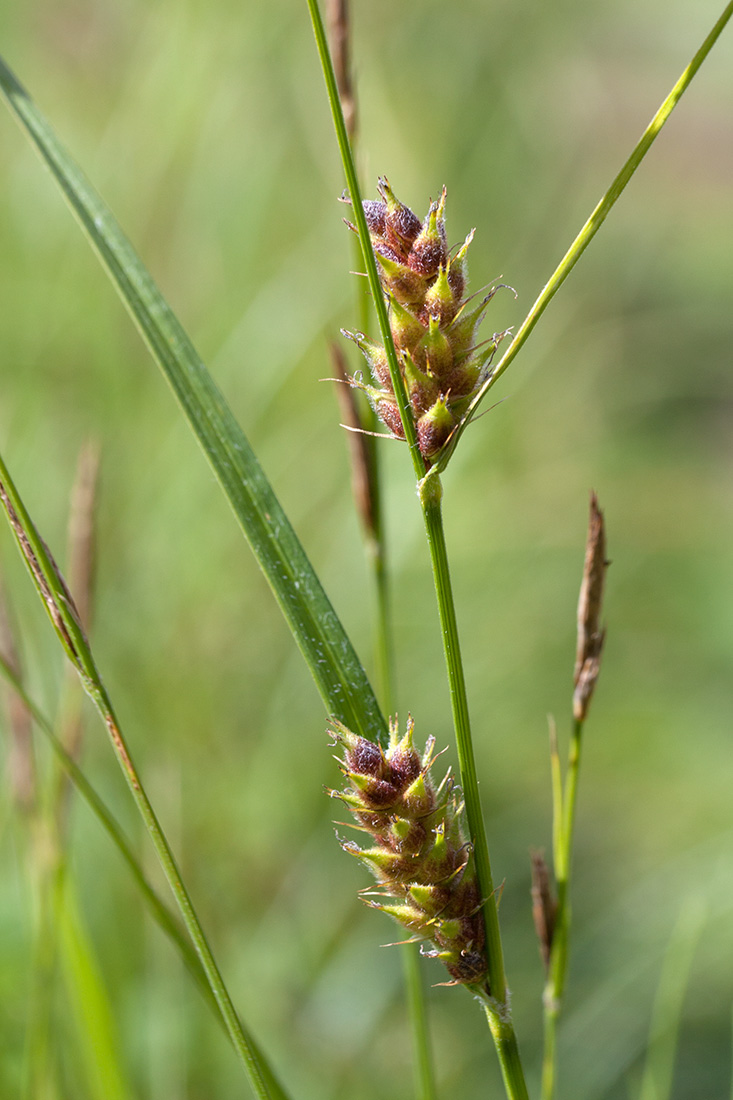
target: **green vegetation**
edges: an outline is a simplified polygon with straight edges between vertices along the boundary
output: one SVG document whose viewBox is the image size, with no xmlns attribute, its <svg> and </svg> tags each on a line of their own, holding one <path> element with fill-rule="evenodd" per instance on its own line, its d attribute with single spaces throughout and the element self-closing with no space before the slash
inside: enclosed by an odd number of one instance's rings
<svg viewBox="0 0 733 1100">
<path fill-rule="evenodd" d="M 559 1095 L 568 1100 L 662 1095 L 724 1095 L 730 1086 L 731 831 L 733 606 L 730 595 L 730 366 L 729 37 L 724 36 L 614 212 L 488 403 L 509 397 L 466 430 L 445 474 L 445 521 L 482 800 L 491 849 L 513 1012 L 531 1095 L 540 1089 L 543 971 L 531 925 L 529 848 L 552 848 L 546 712 L 555 714 L 564 755 L 571 719 L 575 617 L 590 486 L 597 490 L 606 518 L 609 553 L 604 670 L 583 737 L 583 769 L 576 812 L 570 968 L 559 1029 Z M 338 851 L 324 789 L 340 781 L 327 747 L 323 706 L 254 560 L 162 380 L 55 190 L 7 116 L 0 116 L 0 446 L 23 499 L 62 568 L 69 495 L 80 445 L 91 436 L 102 448 L 92 648 L 146 787 L 173 848 L 235 1004 L 294 1099 L 406 1100 L 411 1071 L 402 977 L 394 927 L 355 900 L 364 878 Z M 373 681 L 372 592 L 350 495 L 347 449 L 332 391 L 327 345 L 341 327 L 358 328 L 349 235 L 340 223 L 342 177 L 305 4 L 49 4 L 31 0 L 13 15 L 0 11 L 4 55 L 119 219 L 227 397 Z M 387 173 L 399 196 L 418 209 L 448 185 L 451 245 L 478 226 L 471 250 L 472 290 L 501 278 L 518 290 L 491 303 L 493 327 L 516 327 L 719 11 L 709 6 L 544 9 L 427 3 L 394 6 L 379 0 L 354 10 L 362 178 Z M 10 749 L 0 801 L 0 1095 L 219 1099 L 244 1092 L 233 1052 L 103 829 L 76 797 L 61 815 L 55 758 L 37 741 L 41 802 L 24 810 Z M 397 662 L 395 709 L 413 713 L 419 735 L 451 743 L 451 714 L 420 509 L 404 445 L 381 444 Z M 59 730 L 79 702 L 7 531 L 1 530 L 0 566 L 29 693 Z M 460 988 L 427 990 L 438 1096 L 501 1095 L 480 1012 Z M 119 820 L 154 888 L 170 899 L 92 708 L 84 709 L 83 770 Z M 364 688 L 359 714 L 378 731 L 381 721 Z M 445 980 L 437 962 L 423 962 L 429 984 Z"/>
</svg>

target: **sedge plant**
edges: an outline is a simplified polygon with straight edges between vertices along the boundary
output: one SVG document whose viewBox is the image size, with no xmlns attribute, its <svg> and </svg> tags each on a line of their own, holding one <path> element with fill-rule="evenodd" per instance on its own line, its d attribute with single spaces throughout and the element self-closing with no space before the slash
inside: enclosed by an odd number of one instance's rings
<svg viewBox="0 0 733 1100">
<path fill-rule="evenodd" d="M 732 14 L 733 4 L 728 5 L 511 339 L 504 329 L 480 340 L 478 328 L 498 286 L 468 297 L 467 259 L 472 233 L 452 249 L 445 230 L 446 192 L 440 192 L 423 220 L 398 200 L 385 175 L 379 178 L 379 198 L 363 202 L 335 74 L 317 2 L 307 0 L 343 163 L 348 200 L 379 329 L 370 338 L 365 325 L 347 333 L 365 357 L 372 377 L 346 372 L 346 382 L 364 393 L 389 434 L 405 442 L 415 481 L 433 572 L 460 774 L 434 776 L 440 746 L 426 728 L 422 748 L 414 741 L 424 725 L 418 709 L 402 724 L 380 704 L 353 647 L 245 435 L 178 320 L 108 208 L 65 149 L 23 86 L 6 66 L 0 63 L 0 88 L 11 112 L 45 163 L 122 298 L 187 419 L 267 579 L 320 692 L 340 758 L 345 785 L 333 794 L 349 808 L 365 842 L 342 839 L 344 850 L 366 865 L 378 881 L 367 902 L 396 920 L 409 938 L 446 966 L 446 983 L 464 986 L 485 1012 L 509 1100 L 530 1096 L 513 1020 L 499 921 L 499 890 L 493 878 L 479 792 L 468 700 L 443 520 L 443 476 L 462 436 L 487 393 L 522 348 L 548 304 L 595 235 Z M 67 658 L 99 714 L 179 913 L 175 918 L 149 885 L 114 819 L 30 696 L 13 660 L 2 661 L 16 693 L 46 733 L 75 785 L 82 790 L 132 869 L 139 886 L 204 990 L 256 1097 L 283 1100 L 291 1094 L 234 1002 L 168 836 L 162 827 L 104 681 L 78 606 L 6 466 L 0 459 L 0 501 L 36 591 Z M 597 532 L 586 575 L 569 764 L 563 788 L 553 747 L 555 898 L 546 866 L 536 859 L 535 908 L 548 970 L 543 1098 L 555 1095 L 556 1055 L 555 1030 L 567 974 L 570 864 L 582 727 L 598 670 L 603 635 L 598 619 L 605 554 L 596 510 L 590 526 Z M 425 1097 L 433 1088 L 427 1070 L 422 1078 Z"/>
</svg>

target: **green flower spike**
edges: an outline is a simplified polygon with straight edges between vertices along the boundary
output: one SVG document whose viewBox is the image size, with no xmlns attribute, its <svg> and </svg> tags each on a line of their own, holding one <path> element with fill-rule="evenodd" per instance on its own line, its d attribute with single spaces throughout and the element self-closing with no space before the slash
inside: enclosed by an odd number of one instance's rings
<svg viewBox="0 0 733 1100">
<path fill-rule="evenodd" d="M 353 813 L 358 831 L 369 833 L 372 845 L 362 848 L 352 841 L 340 840 L 343 849 L 366 866 L 380 884 L 363 899 L 371 907 L 387 913 L 405 927 L 412 938 L 432 944 L 425 954 L 443 961 L 454 983 L 485 986 L 487 966 L 484 950 L 484 930 L 472 852 L 462 828 L 463 807 L 449 773 L 436 788 L 429 773 L 435 760 L 434 739 L 430 738 L 422 757 L 413 745 L 414 722 L 409 717 L 405 734 L 400 738 L 396 720 L 390 721 L 390 741 L 387 750 L 353 733 L 335 719 L 329 731 L 343 750 L 343 758 L 338 758 L 346 783 L 346 790 L 328 792 L 343 801 Z"/>
<path fill-rule="evenodd" d="M 456 251 L 448 249 L 445 224 L 446 188 L 437 202 L 431 203 L 424 222 L 396 198 L 385 178 L 379 179 L 377 189 L 381 199 L 362 203 L 384 292 L 388 300 L 390 324 L 422 455 L 429 466 L 455 431 L 471 401 L 489 375 L 491 359 L 504 333 L 495 334 L 480 355 L 476 347 L 477 330 L 497 286 L 475 304 L 465 298 L 468 281 L 467 252 L 475 234 L 473 229 Z M 378 389 L 365 388 L 357 377 L 352 384 L 364 389 L 378 416 L 396 438 L 405 438 L 383 348 L 370 343 L 359 334 L 343 333 L 356 342 L 365 356 Z"/>
</svg>

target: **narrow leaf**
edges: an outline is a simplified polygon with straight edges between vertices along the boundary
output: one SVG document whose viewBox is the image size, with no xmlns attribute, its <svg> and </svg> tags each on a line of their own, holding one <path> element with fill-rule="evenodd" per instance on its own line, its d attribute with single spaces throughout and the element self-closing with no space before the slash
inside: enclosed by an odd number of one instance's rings
<svg viewBox="0 0 733 1100">
<path fill-rule="evenodd" d="M 729 1 L 717 21 L 651 120 L 625 163 L 585 223 L 528 313 L 502 357 L 483 386 L 473 399 L 462 422 L 443 452 L 437 464 L 439 472 L 445 468 L 463 432 L 470 422 L 486 394 L 514 359 L 552 299 L 598 231 L 635 172 L 733 14 L 733 0 Z"/>
<path fill-rule="evenodd" d="M 0 455 L 0 499 L 26 565 L 58 637 L 104 722 L 118 760 L 197 954 L 235 1050 L 246 1072 L 255 1095 L 261 1100 L 286 1100 L 286 1095 L 254 1039 L 240 1020 L 197 915 L 170 845 L 161 827 L 134 763 L 109 696 L 100 675 L 73 602 L 63 578 L 48 549 L 32 521 Z"/>
<path fill-rule="evenodd" d="M 85 1069 L 90 1097 L 94 1100 L 127 1100 L 131 1093 L 124 1080 L 124 1071 L 118 1057 L 119 1047 L 111 1004 L 88 936 L 81 922 L 69 884 L 62 881 L 55 892 L 55 921 L 59 934 L 60 958 L 72 1015 L 76 1024 L 78 1049 L 81 1063 Z"/>
<path fill-rule="evenodd" d="M 224 1025 L 198 957 L 175 916 L 150 884 L 121 826 L 60 739 L 55 734 L 51 723 L 29 696 L 20 677 L 0 651 L 0 674 L 5 677 L 27 714 L 31 716 L 48 741 L 66 774 L 110 838 L 130 870 L 153 918 L 180 952 L 183 960 L 195 979 L 207 1001 Z"/>
<path fill-rule="evenodd" d="M 270 585 L 307 662 L 328 711 L 369 739 L 384 739 L 386 726 L 365 672 L 302 547 L 238 423 L 179 322 L 110 211 L 79 169 L 18 80 L 0 59 L 0 88 L 9 108 L 51 172 L 170 385 L 224 491 Z"/>
</svg>

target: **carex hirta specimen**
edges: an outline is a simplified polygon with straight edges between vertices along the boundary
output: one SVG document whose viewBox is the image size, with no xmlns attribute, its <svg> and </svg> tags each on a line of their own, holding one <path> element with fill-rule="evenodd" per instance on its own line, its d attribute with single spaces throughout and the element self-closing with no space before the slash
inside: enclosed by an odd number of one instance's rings
<svg viewBox="0 0 733 1100">
<path fill-rule="evenodd" d="M 389 310 L 390 326 L 422 456 L 429 465 L 449 439 L 488 375 L 493 354 L 505 333 L 497 333 L 482 344 L 477 344 L 477 332 L 497 285 L 475 299 L 467 297 L 467 254 L 474 235 L 473 229 L 462 244 L 450 249 L 447 240 L 445 221 L 446 192 L 444 187 L 439 200 L 432 202 L 422 223 L 413 211 L 398 200 L 384 177 L 378 181 L 379 200 L 365 201 L 363 207 Z M 384 347 L 369 341 L 363 334 L 342 330 L 361 350 L 369 364 L 374 386 L 357 376 L 350 382 L 364 391 L 381 420 L 397 438 L 405 438 Z"/>
<path fill-rule="evenodd" d="M 353 814 L 356 828 L 369 836 L 371 843 L 364 847 L 340 838 L 343 849 L 360 860 L 376 878 L 378 886 L 362 892 L 365 902 L 397 919 L 416 941 L 431 941 L 432 947 L 422 952 L 443 962 L 454 982 L 474 986 L 485 981 L 487 965 L 484 949 L 485 935 L 472 851 L 462 827 L 463 807 L 449 771 L 436 787 L 429 773 L 436 757 L 434 738 L 430 738 L 421 756 L 413 745 L 414 722 L 409 717 L 405 734 L 400 736 L 396 719 L 390 723 L 390 739 L 387 749 L 353 733 L 334 719 L 330 731 L 345 753 L 339 762 L 346 780 L 345 790 L 328 792 L 345 803 Z"/>
</svg>

